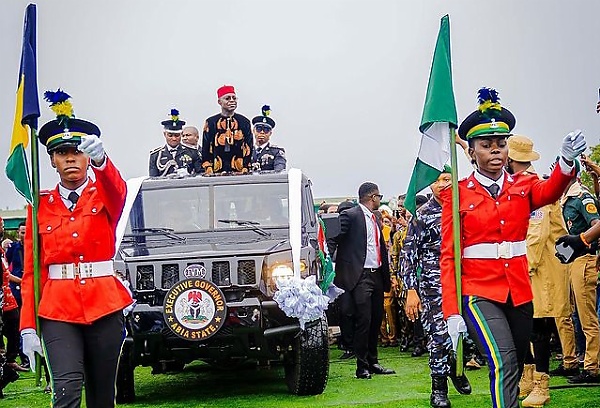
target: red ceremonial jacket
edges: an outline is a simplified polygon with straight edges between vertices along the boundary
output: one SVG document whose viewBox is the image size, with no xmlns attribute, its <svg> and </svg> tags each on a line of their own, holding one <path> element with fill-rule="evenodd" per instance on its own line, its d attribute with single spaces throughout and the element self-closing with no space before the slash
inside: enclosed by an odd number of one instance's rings
<svg viewBox="0 0 600 408">
<path fill-rule="evenodd" d="M 104 168 L 91 167 L 96 175 L 96 181 L 90 180 L 82 192 L 76 206 L 72 212 L 64 204 L 59 193 L 58 186 L 53 190 L 40 192 L 38 220 L 40 243 L 40 284 L 41 292 L 38 310 L 39 316 L 47 319 L 74 323 L 89 324 L 106 315 L 125 308 L 133 302 L 128 291 L 116 277 L 110 276 L 82 279 L 48 280 L 48 265 L 55 264 L 107 261 L 112 259 L 115 253 L 115 230 L 125 202 L 126 192 L 126 184 L 116 167 L 107 156 Z M 35 328 L 33 272 L 33 253 L 28 249 L 25 253 L 25 262 L 22 281 L 22 293 L 21 330 L 28 328 Z M 32 248 L 32 214 L 29 206 L 26 228 L 25 248 Z"/>
<path fill-rule="evenodd" d="M 505 174 L 502 190 L 495 200 L 475 178 L 473 174 L 467 178 L 459 181 L 459 211 L 461 230 L 461 250 L 469 246 L 481 243 L 500 243 L 504 241 L 521 241 L 526 239 L 530 215 L 533 210 L 554 202 L 561 196 L 573 176 L 563 174 L 558 164 L 548 180 L 540 180 L 537 175 L 519 173 L 515 175 Z M 473 295 L 503 303 L 507 301 L 509 293 L 515 306 L 532 301 L 532 293 L 528 271 L 528 258 L 524 255 L 506 259 L 475 259 L 461 258 L 461 269 L 462 295 Z M 458 313 L 455 273 L 452 216 L 452 193 L 450 188 L 442 191 L 442 241 L 440 262 L 442 285 L 442 304 L 445 317 Z"/>
</svg>

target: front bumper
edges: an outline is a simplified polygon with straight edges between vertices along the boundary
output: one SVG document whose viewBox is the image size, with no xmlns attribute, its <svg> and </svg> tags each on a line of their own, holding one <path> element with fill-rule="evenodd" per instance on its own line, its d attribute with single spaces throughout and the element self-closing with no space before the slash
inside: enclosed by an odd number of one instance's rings
<svg viewBox="0 0 600 408">
<path fill-rule="evenodd" d="M 128 341 L 133 343 L 133 365 L 149 366 L 161 361 L 180 361 L 186 363 L 198 359 L 217 360 L 243 358 L 260 359 L 279 359 L 282 350 L 286 349 L 300 329 L 298 320 L 285 316 L 274 301 L 268 300 L 262 301 L 257 298 L 246 298 L 237 302 L 227 302 L 227 318 L 220 330 L 208 339 L 200 341 L 185 340 L 173 333 L 164 320 L 162 306 L 152 306 L 145 304 L 137 304 L 128 321 Z"/>
</svg>

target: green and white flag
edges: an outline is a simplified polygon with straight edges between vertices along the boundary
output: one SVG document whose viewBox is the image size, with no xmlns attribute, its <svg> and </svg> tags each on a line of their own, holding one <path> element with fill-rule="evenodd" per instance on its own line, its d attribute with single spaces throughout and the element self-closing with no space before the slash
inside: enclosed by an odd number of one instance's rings
<svg viewBox="0 0 600 408">
<path fill-rule="evenodd" d="M 445 164 L 450 160 L 450 129 L 457 127 L 457 116 L 452 81 L 449 15 L 442 17 L 433 58 L 425 102 L 421 122 L 419 129 L 422 135 L 419 152 L 409 185 L 405 201 L 405 208 L 414 215 L 416 206 L 415 199 L 417 193 L 432 184 L 439 176 Z"/>
</svg>

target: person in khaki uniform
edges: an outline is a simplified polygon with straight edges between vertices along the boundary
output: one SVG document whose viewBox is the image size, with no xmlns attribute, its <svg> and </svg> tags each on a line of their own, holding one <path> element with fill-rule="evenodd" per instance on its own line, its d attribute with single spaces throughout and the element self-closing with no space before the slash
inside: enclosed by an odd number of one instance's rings
<svg viewBox="0 0 600 408">
<path fill-rule="evenodd" d="M 396 330 L 397 322 L 396 302 L 395 302 L 398 285 L 395 273 L 391 273 L 391 287 L 390 291 L 384 293 L 384 315 L 380 329 L 380 335 L 381 345 L 384 347 L 394 347 L 398 346 L 397 334 Z M 392 243 L 390 238 L 391 232 L 391 226 L 395 223 L 395 219 L 383 209 L 382 214 L 382 231 L 386 245 L 391 250 Z"/>
<path fill-rule="evenodd" d="M 575 298 L 575 302 L 586 341 L 586 350 L 584 360 L 584 368 L 581 373 L 569 379 L 568 382 L 573 384 L 584 383 L 600 383 L 598 354 L 600 347 L 600 334 L 598 318 L 596 311 L 596 286 L 597 280 L 596 255 L 598 248 L 598 241 L 586 242 L 586 254 L 574 260 L 568 267 L 572 290 Z M 574 235 L 579 235 L 598 222 L 600 218 L 594 198 L 579 182 L 575 181 L 569 187 L 561 200 L 563 215 L 569 234 Z M 574 375 L 578 370 L 574 344 L 575 342 L 573 325 L 570 319 L 561 318 L 557 320 L 557 326 L 563 347 L 563 365 L 551 373 L 559 375 Z M 566 350 L 565 345 L 569 346 Z"/>
<path fill-rule="evenodd" d="M 558 201 L 531 212 L 527 236 L 527 256 L 533 294 L 533 303 L 534 315 L 532 336 L 533 354 L 530 352 L 526 358 L 524 369 L 519 385 L 520 393 L 519 397 L 524 399 L 522 407 L 541 407 L 550 401 L 549 389 L 550 337 L 555 317 L 569 317 L 571 313 L 569 283 L 566 267 L 554 256 L 555 250 L 554 246 L 556 239 L 566 233 L 560 205 Z M 525 136 L 513 135 L 507 141 L 509 149 L 507 167 L 509 173 L 537 174 L 531 162 L 538 160 L 540 156 L 533 148 L 533 142 Z"/>
</svg>

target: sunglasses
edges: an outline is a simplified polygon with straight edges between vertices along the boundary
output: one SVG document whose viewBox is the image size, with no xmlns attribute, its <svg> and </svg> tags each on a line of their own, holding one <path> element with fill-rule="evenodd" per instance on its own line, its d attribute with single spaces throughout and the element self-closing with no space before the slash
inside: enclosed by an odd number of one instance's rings
<svg viewBox="0 0 600 408">
<path fill-rule="evenodd" d="M 257 133 L 267 133 L 271 132 L 272 128 L 270 126 L 266 125 L 259 124 L 255 126 L 255 129 Z"/>
<path fill-rule="evenodd" d="M 383 196 L 382 194 L 372 194 L 372 196 L 373 198 L 378 197 L 380 201 L 381 199 L 382 201 Z"/>
</svg>

